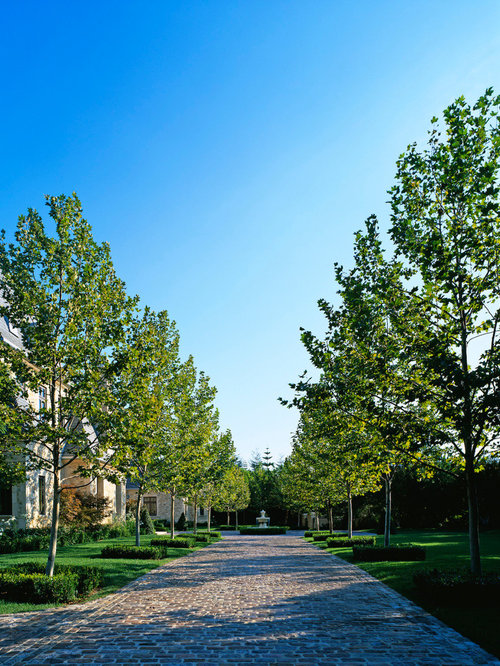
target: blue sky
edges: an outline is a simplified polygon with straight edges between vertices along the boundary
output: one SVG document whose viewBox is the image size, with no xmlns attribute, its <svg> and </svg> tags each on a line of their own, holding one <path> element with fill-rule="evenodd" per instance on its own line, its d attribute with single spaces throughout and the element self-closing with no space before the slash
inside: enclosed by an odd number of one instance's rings
<svg viewBox="0 0 500 666">
<path fill-rule="evenodd" d="M 387 189 L 391 186 L 397 157 L 410 141 L 424 142 L 430 119 L 462 93 L 472 102 L 490 85 L 500 92 L 500 3 L 496 0 L 476 2 L 453 0 L 406 2 L 283 1 L 95 2 L 37 2 L 5 3 L 1 24 L 0 226 L 13 233 L 18 215 L 28 207 L 43 208 L 43 194 L 78 193 L 97 240 L 109 240 L 117 270 L 132 292 L 155 309 L 167 309 L 179 326 L 185 354 L 191 353 L 217 386 L 222 426 L 231 428 L 241 456 L 248 459 L 252 450 L 269 448 L 276 458 L 287 454 L 297 415 L 279 405 L 276 397 L 289 395 L 288 386 L 309 363 L 298 336 L 300 325 L 321 334 L 325 327 L 316 305 L 317 298 L 334 299 L 333 262 L 351 262 L 353 234 L 373 212 L 387 225 Z"/>
</svg>

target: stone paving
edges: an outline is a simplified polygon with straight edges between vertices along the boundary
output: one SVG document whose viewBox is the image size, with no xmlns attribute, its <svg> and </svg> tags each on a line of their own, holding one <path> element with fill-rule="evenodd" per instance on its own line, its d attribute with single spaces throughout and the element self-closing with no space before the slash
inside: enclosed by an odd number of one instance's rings
<svg viewBox="0 0 500 666">
<path fill-rule="evenodd" d="M 0 664 L 282 664 L 334 665 L 338 664 L 415 665 L 439 665 L 500 664 L 498 660 L 358 568 L 300 540 L 297 535 L 281 536 L 229 536 L 220 542 L 152 571 L 114 594 L 95 601 L 70 607 L 1 617 Z"/>
</svg>

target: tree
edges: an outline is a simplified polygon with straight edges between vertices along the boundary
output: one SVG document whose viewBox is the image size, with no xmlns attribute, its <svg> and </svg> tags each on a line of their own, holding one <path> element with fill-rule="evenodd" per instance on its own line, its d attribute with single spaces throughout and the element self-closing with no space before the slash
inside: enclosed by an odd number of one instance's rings
<svg viewBox="0 0 500 666">
<path fill-rule="evenodd" d="M 229 515 L 231 511 L 235 511 L 235 517 L 236 529 L 238 529 L 238 511 L 247 508 L 250 500 L 250 491 L 246 471 L 240 468 L 235 466 L 226 471 L 219 484 L 217 490 L 214 503 L 214 508 L 218 511 L 227 511 L 227 525 L 229 525 Z"/>
<path fill-rule="evenodd" d="M 114 361 L 116 369 L 113 384 L 113 402 L 107 405 L 106 415 L 113 428 L 113 447 L 118 450 L 115 465 L 125 476 L 138 483 L 137 501 L 135 508 L 136 534 L 136 545 L 140 546 L 140 521 L 141 499 L 144 492 L 158 489 L 162 474 L 162 467 L 170 463 L 160 452 L 161 446 L 172 430 L 178 386 L 179 361 L 179 334 L 174 323 L 170 320 L 167 311 L 156 313 L 146 307 L 140 318 L 135 318 L 122 345 L 115 350 Z"/>
<path fill-rule="evenodd" d="M 420 403 L 431 403 L 452 434 L 451 447 L 462 462 L 467 486 L 471 568 L 474 574 L 480 574 L 479 519 L 476 478 L 481 459 L 499 450 L 500 412 L 500 353 L 499 334 L 500 312 L 500 203 L 499 199 L 500 129 L 498 118 L 500 100 L 490 88 L 472 107 L 461 96 L 444 111 L 444 132 L 440 131 L 437 118 L 433 118 L 427 146 L 421 153 L 413 143 L 397 162 L 397 182 L 391 190 L 392 223 L 390 234 L 396 253 L 408 267 L 407 291 L 420 303 L 420 316 L 408 332 L 399 318 L 399 332 L 405 342 L 405 351 L 418 371 L 426 376 L 426 382 L 414 386 Z"/>
<path fill-rule="evenodd" d="M 97 244 L 92 237 L 90 225 L 83 219 L 81 204 L 76 196 L 62 196 L 45 198 L 55 227 L 55 237 L 48 236 L 40 215 L 33 209 L 19 219 L 14 243 L 7 245 L 3 233 L 0 242 L 0 291 L 5 301 L 0 311 L 21 333 L 25 350 L 17 350 L 4 345 L 9 370 L 18 382 L 19 396 L 15 403 L 2 408 L 10 429 L 4 435 L 11 453 L 25 457 L 31 467 L 44 470 L 52 480 L 51 531 L 46 574 L 53 575 L 57 543 L 61 491 L 61 472 L 75 460 L 81 460 L 84 474 L 100 474 L 113 458 L 113 452 L 107 447 L 106 432 L 99 433 L 99 440 L 90 424 L 100 419 L 110 400 L 109 377 L 112 370 L 108 352 L 123 338 L 124 326 L 136 302 L 126 295 L 124 284 L 115 274 L 107 244 Z M 33 404 L 39 393 L 40 404 Z"/>
<path fill-rule="evenodd" d="M 204 471 L 204 483 L 199 495 L 199 499 L 202 505 L 207 511 L 207 525 L 209 532 L 211 527 L 211 513 L 214 502 L 218 492 L 218 488 L 227 470 L 235 466 L 236 462 L 236 451 L 231 432 L 228 428 L 224 433 L 218 435 L 209 445 L 209 451 L 208 464 Z"/>
</svg>

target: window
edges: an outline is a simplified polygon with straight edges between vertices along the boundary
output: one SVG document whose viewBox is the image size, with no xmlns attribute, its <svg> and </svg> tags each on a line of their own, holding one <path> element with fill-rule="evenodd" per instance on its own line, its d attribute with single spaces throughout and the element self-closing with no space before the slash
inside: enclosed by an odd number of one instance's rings
<svg viewBox="0 0 500 666">
<path fill-rule="evenodd" d="M 156 516 L 157 514 L 157 498 L 155 497 L 144 497 L 143 502 L 144 502 L 144 506 L 148 511 L 151 516 Z"/>
<path fill-rule="evenodd" d="M 42 387 L 39 388 L 39 410 L 46 409 L 47 401 L 47 399 L 46 388 L 42 386 Z"/>
<path fill-rule="evenodd" d="M 39 498 L 38 496 L 39 502 L 39 511 L 40 515 L 46 515 L 46 492 L 45 477 L 41 476 L 39 478 Z"/>
</svg>

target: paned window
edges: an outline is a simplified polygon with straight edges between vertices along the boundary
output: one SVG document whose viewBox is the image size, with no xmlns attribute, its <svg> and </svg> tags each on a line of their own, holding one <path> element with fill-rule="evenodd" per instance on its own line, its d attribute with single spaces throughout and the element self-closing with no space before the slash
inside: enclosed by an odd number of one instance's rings
<svg viewBox="0 0 500 666">
<path fill-rule="evenodd" d="M 42 387 L 39 388 L 39 410 L 46 409 L 47 403 L 47 397 L 46 388 L 42 386 Z"/>
<path fill-rule="evenodd" d="M 157 514 L 157 497 L 153 497 L 149 496 L 151 497 L 144 497 L 143 502 L 144 502 L 144 506 L 148 511 L 151 517 L 152 516 L 156 516 Z"/>
<path fill-rule="evenodd" d="M 46 488 L 45 477 L 40 476 L 38 486 L 39 494 L 38 498 L 39 502 L 39 515 L 46 515 Z"/>
</svg>

